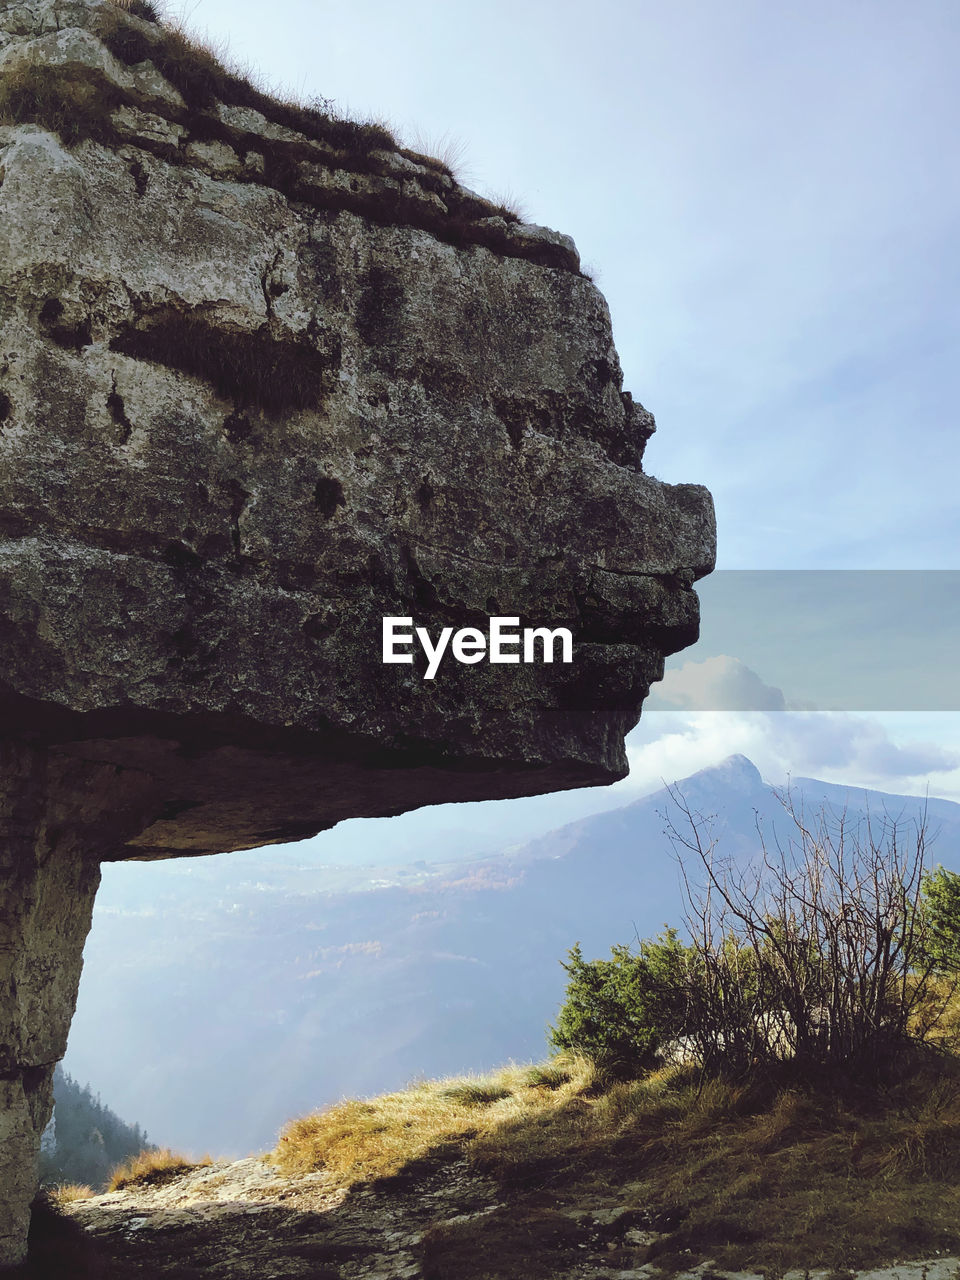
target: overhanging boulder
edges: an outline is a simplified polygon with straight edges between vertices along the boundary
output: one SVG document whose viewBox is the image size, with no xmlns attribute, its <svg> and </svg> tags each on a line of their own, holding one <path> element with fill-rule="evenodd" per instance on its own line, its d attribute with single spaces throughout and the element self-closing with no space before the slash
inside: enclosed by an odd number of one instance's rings
<svg viewBox="0 0 960 1280">
<path fill-rule="evenodd" d="M 624 391 L 606 305 L 567 238 L 519 220 L 460 187 L 442 165 L 400 150 L 385 133 L 278 106 L 205 62 L 176 36 L 103 0 L 0 0 L 0 730 L 4 743 L 0 803 L 0 1097 L 0 1262 L 21 1257 L 36 1143 L 49 1114 L 49 1074 L 64 1048 L 100 861 L 228 851 L 309 836 L 347 817 L 383 815 L 442 801 L 508 797 L 611 782 L 627 772 L 623 741 L 667 655 L 697 638 L 695 582 L 713 566 L 715 538 L 710 494 L 696 485 L 663 485 L 641 470 L 653 418 Z M 571 632 L 573 661 L 507 664 L 444 662 L 428 681 L 424 663 L 384 665 L 380 634 L 384 616 L 407 617 L 436 637 L 443 627 L 486 629 L 492 615 Z"/>
</svg>

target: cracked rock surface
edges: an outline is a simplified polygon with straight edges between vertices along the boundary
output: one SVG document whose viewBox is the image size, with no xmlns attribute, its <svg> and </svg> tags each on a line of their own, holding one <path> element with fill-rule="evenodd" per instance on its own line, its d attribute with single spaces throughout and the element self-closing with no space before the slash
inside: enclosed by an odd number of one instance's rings
<svg viewBox="0 0 960 1280">
<path fill-rule="evenodd" d="M 695 640 L 699 620 L 693 582 L 714 563 L 710 494 L 696 485 L 664 485 L 641 470 L 652 418 L 624 392 L 606 305 L 565 236 L 513 221 L 427 164 L 383 148 L 352 158 L 236 104 L 192 108 L 149 60 L 157 30 L 103 0 L 0 0 L 0 82 L 39 64 L 48 76 L 90 77 L 116 108 L 97 136 L 63 139 L 39 118 L 0 128 L 0 699 L 5 724 L 61 749 L 143 770 L 156 780 L 165 813 L 114 855 L 165 856 L 295 839 L 349 816 L 386 813 L 438 800 L 498 797 L 613 781 L 626 771 L 622 742 L 665 655 Z M 574 632 L 573 664 L 502 666 L 444 663 L 432 682 L 422 667 L 381 664 L 381 617 L 410 616 L 430 630 L 485 624 L 492 613 Z"/>
<path fill-rule="evenodd" d="M 528 224 L 464 188 L 439 163 L 400 149 L 385 133 L 276 104 L 236 81 L 213 79 L 172 34 L 103 0 L 0 0 L 0 750 L 10 766 L 0 780 L 0 1263 L 22 1256 L 35 1148 L 49 1113 L 49 1077 L 69 1027 L 99 861 L 228 851 L 307 837 L 348 817 L 390 815 L 428 803 L 510 797 L 611 782 L 627 772 L 623 742 L 667 656 L 698 636 L 696 580 L 714 566 L 715 536 L 711 497 L 701 486 L 661 484 L 641 467 L 654 418 L 624 390 L 607 308 L 566 235 Z M 382 617 L 410 617 L 435 638 L 442 627 L 486 629 L 491 614 L 573 633 L 572 663 L 443 665 L 426 681 L 425 666 L 381 663 Z"/>
<path fill-rule="evenodd" d="M 509 1220 L 513 1211 L 508 1192 L 461 1160 L 439 1160 L 410 1178 L 332 1191 L 324 1172 L 285 1178 L 263 1157 L 196 1168 L 161 1185 L 133 1187 L 66 1206 L 71 1217 L 84 1228 L 107 1280 L 117 1277 L 243 1280 L 265 1277 L 292 1280 L 457 1280 L 456 1263 L 433 1245 L 446 1232 L 486 1217 Z M 498 1260 L 495 1234 L 489 1241 L 488 1258 L 478 1267 L 489 1280 L 519 1280 L 518 1265 L 552 1280 L 764 1280 L 755 1273 L 718 1270 L 712 1261 L 691 1256 L 689 1271 L 665 1270 L 656 1264 L 654 1247 L 668 1229 L 625 1186 L 587 1202 L 570 1202 L 543 1192 L 540 1221 L 530 1223 L 523 1263 L 515 1254 Z M 944 1256 L 844 1274 L 848 1280 L 956 1280 L 960 1259 Z M 787 1272 L 783 1280 L 827 1280 L 840 1274 L 825 1269 Z"/>
</svg>

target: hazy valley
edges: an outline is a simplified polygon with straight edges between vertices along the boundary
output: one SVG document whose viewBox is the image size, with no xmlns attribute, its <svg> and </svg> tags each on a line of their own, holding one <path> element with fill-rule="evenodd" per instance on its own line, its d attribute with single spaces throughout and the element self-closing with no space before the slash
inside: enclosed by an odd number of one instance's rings
<svg viewBox="0 0 960 1280">
<path fill-rule="evenodd" d="M 371 867 L 323 866 L 315 851 L 267 850 L 216 858 L 106 867 L 65 1066 L 78 1079 L 89 1082 L 120 1115 L 143 1126 L 153 1141 L 198 1153 L 241 1155 L 271 1147 L 284 1121 L 347 1095 L 360 1096 L 401 1087 L 412 1079 L 487 1070 L 508 1061 L 540 1060 L 546 1051 L 545 1030 L 555 1015 L 566 984 L 560 961 L 577 940 L 587 956 L 605 955 L 612 944 L 656 933 L 665 922 L 678 923 L 681 907 L 676 860 L 664 830 L 670 795 L 663 790 L 625 806 L 564 825 L 503 855 L 441 860 L 435 851 L 404 866 Z M 768 834 L 787 826 L 774 792 L 744 757 L 733 757 L 678 784 L 690 807 L 715 818 L 722 849 L 747 855 L 755 848 L 757 815 Z M 793 785 L 809 807 L 822 802 L 890 816 L 918 814 L 920 801 L 794 778 Z M 931 799 L 932 860 L 960 867 L 960 805 Z M 458 834 L 450 832 L 451 855 L 458 849 Z"/>
</svg>

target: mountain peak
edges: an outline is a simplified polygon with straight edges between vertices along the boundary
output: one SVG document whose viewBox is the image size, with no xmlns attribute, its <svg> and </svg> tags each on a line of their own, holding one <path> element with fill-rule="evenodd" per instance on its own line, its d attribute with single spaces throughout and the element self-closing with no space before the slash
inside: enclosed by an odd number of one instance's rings
<svg viewBox="0 0 960 1280">
<path fill-rule="evenodd" d="M 747 757 L 741 753 L 733 753 L 720 763 L 716 768 L 743 774 L 757 781 L 762 782 L 761 774 L 753 762 Z"/>
<path fill-rule="evenodd" d="M 679 787 L 693 782 L 704 783 L 742 790 L 753 790 L 764 785 L 763 779 L 758 769 L 750 759 L 741 753 L 734 753 L 718 763 L 698 771 L 686 779 L 678 782 Z"/>
</svg>

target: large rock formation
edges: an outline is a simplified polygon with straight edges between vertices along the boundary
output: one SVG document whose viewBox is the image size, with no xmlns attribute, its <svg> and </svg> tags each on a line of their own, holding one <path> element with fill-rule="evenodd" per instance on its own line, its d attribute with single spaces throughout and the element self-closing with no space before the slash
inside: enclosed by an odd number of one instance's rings
<svg viewBox="0 0 960 1280">
<path fill-rule="evenodd" d="M 695 640 L 699 620 L 692 582 L 713 567 L 714 535 L 710 496 L 700 487 L 663 485 L 642 472 L 641 457 L 654 420 L 623 391 L 607 308 L 566 237 L 520 221 L 460 187 L 442 165 L 401 150 L 385 132 L 271 102 L 171 32 L 100 0 L 0 0 L 0 704 L 3 774 L 0 780 L 0 1261 L 21 1256 L 37 1138 L 50 1112 L 50 1071 L 64 1049 L 100 860 L 217 852 L 308 836 L 349 816 L 386 814 L 441 801 L 513 796 L 613 781 L 626 771 L 623 739 L 666 655 Z M 443 664 L 438 674 L 381 662 L 381 619 L 406 615 L 425 628 L 486 626 L 490 614 L 573 631 L 571 664 Z"/>
</svg>

